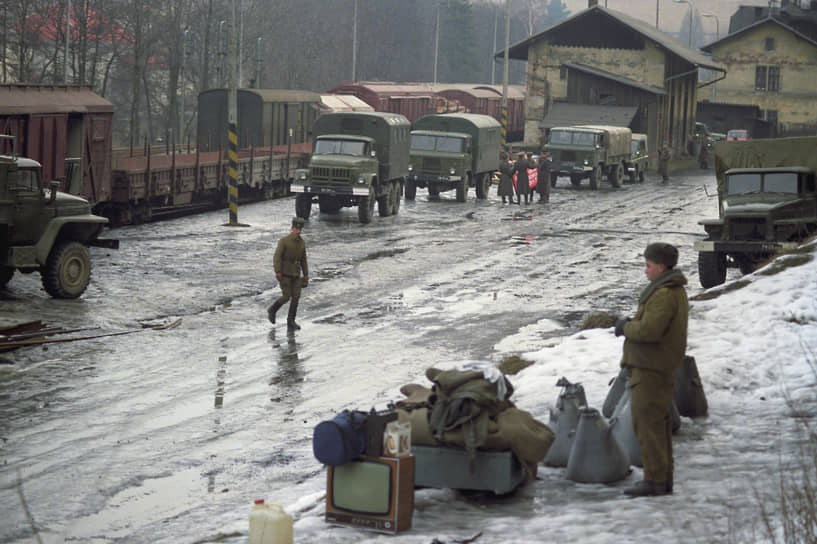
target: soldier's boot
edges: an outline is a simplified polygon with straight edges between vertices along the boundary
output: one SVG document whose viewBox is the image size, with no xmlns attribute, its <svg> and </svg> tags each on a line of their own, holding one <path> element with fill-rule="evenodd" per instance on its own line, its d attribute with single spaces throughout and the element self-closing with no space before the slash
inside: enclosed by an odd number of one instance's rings
<svg viewBox="0 0 817 544">
<path fill-rule="evenodd" d="M 288 313 L 287 322 L 287 328 L 293 330 L 299 330 L 302 328 L 295 322 L 296 312 L 297 314 L 298 301 L 293 300 L 290 304 Z"/>
<path fill-rule="evenodd" d="M 268 309 L 268 318 L 271 323 L 274 324 L 276 323 L 276 314 L 277 312 L 280 308 L 280 306 L 277 301 L 271 305 Z"/>
</svg>

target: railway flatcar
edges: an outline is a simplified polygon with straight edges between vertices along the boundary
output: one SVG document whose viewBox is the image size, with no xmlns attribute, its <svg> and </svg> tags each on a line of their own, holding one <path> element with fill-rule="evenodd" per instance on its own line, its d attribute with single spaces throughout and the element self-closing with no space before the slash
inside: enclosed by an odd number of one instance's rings
<svg viewBox="0 0 817 544">
<path fill-rule="evenodd" d="M 111 154 L 114 107 L 112 103 L 92 92 L 89 87 L 75 85 L 3 84 L 0 87 L 0 133 L 16 136 L 17 154 L 37 161 L 43 166 L 43 180 L 58 180 L 62 182 L 61 190 L 83 196 L 93 203 L 111 199 Z M 0 152 L 9 153 L 11 149 L 3 147 Z"/>
<path fill-rule="evenodd" d="M 312 141 L 309 131 L 322 110 L 320 94 L 302 90 L 252 89 L 238 89 L 237 96 L 238 147 L 245 149 L 252 147 L 272 147 L 284 145 L 299 144 Z M 199 93 L 198 101 L 198 127 L 197 134 L 198 148 L 204 152 L 224 150 L 228 149 L 226 128 L 228 119 L 228 89 L 210 89 Z"/>
</svg>

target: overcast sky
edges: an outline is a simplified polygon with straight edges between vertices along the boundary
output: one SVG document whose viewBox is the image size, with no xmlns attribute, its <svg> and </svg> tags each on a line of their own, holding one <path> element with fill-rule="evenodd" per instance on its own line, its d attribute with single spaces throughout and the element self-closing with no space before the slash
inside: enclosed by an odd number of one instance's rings
<svg viewBox="0 0 817 544">
<path fill-rule="evenodd" d="M 684 16 L 688 16 L 688 5 L 684 3 L 676 3 L 670 0 L 599 0 L 599 5 L 637 17 L 654 25 L 656 18 L 656 6 L 658 5 L 660 29 L 671 33 L 679 31 Z M 718 19 L 717 25 L 722 37 L 728 30 L 730 16 L 735 12 L 740 5 L 768 6 L 768 0 L 690 0 L 700 12 L 715 14 Z M 587 8 L 589 0 L 563 0 L 572 15 Z M 703 19 L 705 32 L 714 34 L 716 25 L 714 18 Z"/>
</svg>

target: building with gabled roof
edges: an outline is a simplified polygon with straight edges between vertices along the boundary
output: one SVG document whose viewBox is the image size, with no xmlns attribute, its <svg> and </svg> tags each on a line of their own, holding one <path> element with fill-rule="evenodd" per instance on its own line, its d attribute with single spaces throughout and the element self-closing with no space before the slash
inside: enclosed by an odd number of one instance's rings
<svg viewBox="0 0 817 544">
<path fill-rule="evenodd" d="M 729 74 L 716 85 L 713 101 L 729 104 L 758 106 L 761 117 L 769 126 L 771 136 L 811 135 L 817 132 L 817 87 L 814 82 L 817 77 L 817 41 L 774 17 L 765 17 L 701 48 L 711 53 L 714 60 L 726 66 Z M 736 126 L 731 128 L 752 129 L 748 126 Z"/>
<path fill-rule="evenodd" d="M 698 70 L 704 68 L 723 74 L 726 68 L 700 52 L 690 49 L 675 38 L 642 21 L 617 11 L 595 5 L 509 48 L 509 58 L 527 61 L 527 78 L 525 136 L 525 146 L 541 145 L 544 136 L 542 123 L 555 102 L 574 100 L 611 106 L 638 106 L 648 133 L 651 147 L 656 150 L 664 140 L 677 150 L 684 148 L 688 139 L 693 136 L 698 88 L 712 82 L 698 83 Z M 597 86 L 595 93 L 591 88 L 572 89 L 569 84 L 570 72 L 586 79 L 585 86 Z M 598 91 L 614 83 L 620 88 L 629 87 L 635 91 L 604 93 Z M 653 105 L 645 109 L 647 102 Z M 502 51 L 495 56 L 502 57 Z"/>
</svg>

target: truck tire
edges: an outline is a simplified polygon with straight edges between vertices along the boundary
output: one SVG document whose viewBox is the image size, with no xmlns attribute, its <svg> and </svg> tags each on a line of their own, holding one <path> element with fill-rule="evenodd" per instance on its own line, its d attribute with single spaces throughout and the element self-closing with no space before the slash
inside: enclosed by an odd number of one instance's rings
<svg viewBox="0 0 817 544">
<path fill-rule="evenodd" d="M 45 266 L 42 271 L 42 281 L 43 287 L 52 297 L 71 299 L 79 297 L 85 290 L 90 280 L 91 267 L 90 254 L 86 246 L 76 241 L 63 241 L 56 244 L 52 249 L 49 255 Z"/>
<path fill-rule="evenodd" d="M 631 184 L 635 184 L 637 182 L 639 174 L 639 170 L 638 165 L 635 165 L 633 171 L 629 173 L 629 181 Z"/>
<path fill-rule="evenodd" d="M 621 188 L 622 172 L 622 167 L 620 164 L 616 164 L 611 166 L 609 172 L 609 180 L 612 187 L 617 188 Z"/>
<path fill-rule="evenodd" d="M 457 183 L 456 190 L 456 198 L 457 202 L 465 202 L 467 198 L 468 188 L 468 179 L 462 179 Z"/>
<path fill-rule="evenodd" d="M 707 288 L 713 287 L 724 283 L 726 278 L 726 257 L 724 253 L 716 252 L 699 252 L 698 259 L 698 263 L 699 279 L 702 287 Z"/>
<path fill-rule="evenodd" d="M 360 199 L 358 205 L 358 217 L 360 223 L 367 224 L 371 222 L 374 212 L 374 204 L 376 199 L 373 188 L 370 188 L 368 197 Z"/>
<path fill-rule="evenodd" d="M 312 202 L 311 201 L 312 198 L 310 194 L 301 193 L 296 195 L 295 206 L 296 216 L 300 217 L 304 219 L 308 219 L 311 213 Z"/>
<path fill-rule="evenodd" d="M 402 188 L 400 182 L 394 182 L 393 198 L 393 202 L 392 213 L 396 216 L 399 212 L 402 194 Z"/>
<path fill-rule="evenodd" d="M 643 169 L 640 169 L 638 172 L 638 183 L 643 183 L 645 178 L 645 174 Z"/>
<path fill-rule="evenodd" d="M 486 199 L 488 195 L 488 190 L 489 174 L 485 173 L 481 174 L 478 174 L 476 185 L 476 195 L 477 199 L 482 200 Z"/>
<path fill-rule="evenodd" d="M 380 217 L 387 217 L 392 214 L 393 203 L 392 199 L 393 199 L 392 191 L 393 191 L 391 184 L 387 185 L 386 194 L 383 195 L 377 198 L 378 214 L 379 212 Z"/>
<path fill-rule="evenodd" d="M 600 165 L 596 165 L 593 171 L 590 175 L 589 181 L 591 190 L 597 190 L 601 181 L 602 175 L 602 170 Z"/>
<path fill-rule="evenodd" d="M 16 268 L 4 266 L 0 266 L 0 289 L 6 286 L 13 276 Z"/>
<path fill-rule="evenodd" d="M 414 200 L 416 196 L 416 183 L 411 180 L 407 180 L 405 184 L 405 200 Z"/>
</svg>

